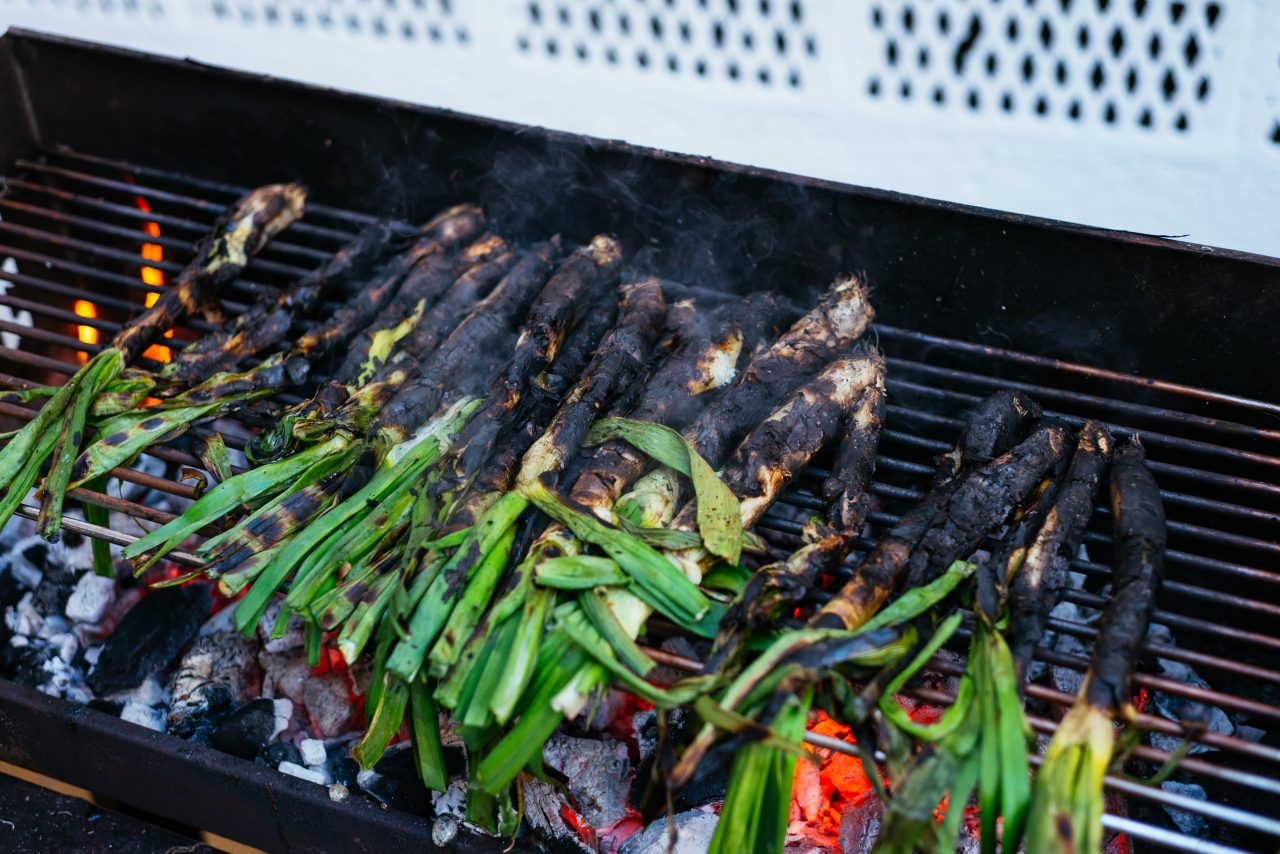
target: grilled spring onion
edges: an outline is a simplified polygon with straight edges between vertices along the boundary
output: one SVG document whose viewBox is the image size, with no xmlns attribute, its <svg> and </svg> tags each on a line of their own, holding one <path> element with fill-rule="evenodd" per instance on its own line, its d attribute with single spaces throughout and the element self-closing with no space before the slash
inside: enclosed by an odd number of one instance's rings
<svg viewBox="0 0 1280 854">
<path fill-rule="evenodd" d="M 244 196 L 219 218 L 175 283 L 161 294 L 154 305 L 119 331 L 109 346 L 89 360 L 0 451 L 0 487 L 5 491 L 0 503 L 0 520 L 7 520 L 35 482 L 46 459 L 52 459 L 44 484 L 38 528 L 44 538 L 55 541 L 60 537 L 62 507 L 74 460 L 80 449 L 90 408 L 95 399 L 151 344 L 193 312 L 215 306 L 220 289 L 234 280 L 267 241 L 301 216 L 306 192 L 296 183 L 264 186 Z"/>
<path fill-rule="evenodd" d="M 1113 721 L 1132 722 L 1136 716 L 1129 688 L 1130 675 L 1149 621 L 1163 573 L 1166 534 L 1165 515 L 1158 487 L 1145 462 L 1145 453 L 1136 438 L 1116 448 L 1111 470 L 1110 487 L 1114 547 L 1112 592 L 1099 625 L 1090 667 L 1075 703 L 1059 725 L 1036 776 L 1026 842 L 1028 851 L 1099 851 L 1102 844 L 1103 779 L 1113 760 L 1116 737 Z"/>
<path fill-rule="evenodd" d="M 743 530 L 752 527 L 796 471 L 831 437 L 841 419 L 807 418 L 817 410 L 849 408 L 878 375 L 879 357 L 866 356 L 832 363 L 819 376 L 792 394 L 784 404 L 744 440 L 726 472 L 725 482 L 738 487 L 729 493 L 739 503 L 737 521 Z M 594 659 L 586 667 L 569 660 L 541 663 L 529 684 L 518 723 L 481 762 L 477 773 L 482 785 L 491 792 L 505 788 L 564 716 L 576 716 L 584 707 L 591 692 L 606 680 L 614 653 L 603 644 L 594 649 L 604 660 Z M 626 570 L 632 557 L 618 547 L 618 533 L 581 508 L 571 507 L 547 492 L 537 498 L 535 504 L 571 529 L 578 539 L 599 545 Z M 636 574 L 636 593 L 614 588 L 606 593 L 607 605 L 626 639 L 636 638 L 654 606 L 664 606 L 667 588 L 645 588 L 655 580 Z M 705 566 L 721 559 L 700 546 L 665 552 L 665 558 L 681 569 L 694 584 L 701 579 Z M 672 527 L 694 530 L 699 527 L 699 506 L 717 491 L 706 489 L 697 502 L 684 509 Z M 655 526 L 667 520 L 655 518 L 646 521 Z M 555 647 L 548 642 L 543 659 Z M 679 463 L 672 455 L 662 462 Z"/>
<path fill-rule="evenodd" d="M 302 523 L 333 502 L 344 475 L 356 464 L 363 448 L 354 435 L 339 418 L 311 447 L 284 459 L 244 473 L 213 488 L 180 516 L 126 548 L 124 554 L 140 570 L 177 546 L 191 534 L 240 505 L 246 496 L 261 498 L 282 494 L 281 503 L 268 505 L 236 527 L 233 534 L 218 539 L 217 545 L 227 554 L 243 545 L 249 548 L 236 557 L 245 557 L 294 532 Z M 472 312 L 422 364 L 410 357 L 390 365 L 400 381 L 382 375 L 356 394 L 367 404 L 381 393 L 396 391 L 379 416 L 380 433 L 376 438 L 384 459 L 397 440 L 407 440 L 420 425 L 427 422 L 445 400 L 446 389 L 429 388 L 425 394 L 405 381 L 414 370 L 453 370 L 455 400 L 467 395 L 478 380 L 485 380 L 483 353 L 500 348 L 512 318 L 525 308 L 549 271 L 554 247 L 547 243 L 526 254 Z M 304 514 L 293 513 L 289 501 L 307 502 L 317 490 L 320 500 Z M 367 410 L 352 408 L 346 414 L 365 417 Z M 233 541 L 243 533 L 249 537 L 242 544 Z"/>
</svg>

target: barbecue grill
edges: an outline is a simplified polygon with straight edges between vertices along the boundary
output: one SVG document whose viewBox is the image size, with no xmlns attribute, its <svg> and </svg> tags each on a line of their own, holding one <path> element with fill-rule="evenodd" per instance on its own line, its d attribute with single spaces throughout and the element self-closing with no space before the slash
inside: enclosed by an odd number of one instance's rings
<svg viewBox="0 0 1280 854">
<path fill-rule="evenodd" d="M 827 183 L 404 105 L 11 30 L 0 42 L 0 171 L 0 280 L 1 386 L 8 388 L 62 381 L 178 270 L 217 213 L 251 184 L 299 178 L 311 188 L 306 218 L 269 245 L 233 289 L 229 310 L 317 265 L 377 214 L 413 223 L 449 203 L 475 197 L 486 205 L 497 230 L 516 239 L 559 233 L 578 240 L 602 230 L 618 234 L 638 268 L 706 288 L 743 292 L 769 286 L 803 304 L 838 272 L 863 269 L 873 284 L 890 396 L 870 522 L 882 530 L 927 487 L 933 455 L 947 449 L 966 411 L 992 389 L 1020 388 L 1073 424 L 1091 416 L 1143 439 L 1169 515 L 1168 570 L 1153 622 L 1168 626 L 1174 641 L 1146 643 L 1143 657 L 1191 665 L 1210 687 L 1167 678 L 1140 666 L 1134 689 L 1219 707 L 1245 728 L 1199 736 L 1213 750 L 1184 759 L 1179 767 L 1208 793 L 1204 800 L 1113 775 L 1107 828 L 1142 846 L 1204 851 L 1259 850 L 1280 844 L 1273 799 L 1280 794 L 1280 637 L 1271 621 L 1280 616 L 1280 402 L 1274 377 L 1275 319 L 1280 316 L 1280 261 L 1144 236 L 1101 231 Z M 169 818 L 268 848 L 379 850 L 428 843 L 431 823 L 356 799 L 333 805 L 320 787 L 0 681 L 0 757 Z M 1099 507 L 1075 568 L 1086 580 L 1067 599 L 1086 608 L 1102 607 L 1098 590 L 1110 574 L 1107 510 Z M 169 467 L 163 476 L 117 468 L 114 478 L 188 500 L 196 492 L 177 472 L 203 466 L 185 443 L 150 450 Z M 71 497 L 128 514 L 146 526 L 173 518 L 155 507 L 81 487 Z M 794 546 L 800 515 L 782 507 L 766 517 L 761 532 L 779 546 Z M 814 468 L 786 496 L 791 509 L 822 508 L 814 492 L 825 472 Z M 121 545 L 142 534 L 66 519 L 66 529 Z M 1138 723 L 1143 730 L 1181 736 L 1185 728 L 1148 704 Z M 1052 666 L 1083 672 L 1088 659 L 1043 647 L 1038 657 Z M 1151 773 L 1168 755 L 1143 743 L 1128 770 Z M 1204 819 L 1199 839 L 1177 831 L 1166 806 Z M 1073 697 L 1033 684 L 1027 695 L 1047 708 L 1068 706 Z M 1057 619 L 1050 628 L 1089 643 L 1092 627 Z M 222 423 L 229 446 L 241 448 L 253 425 Z M 455 844 L 480 851 L 502 847 L 493 841 L 463 835 Z M 654 648 L 659 663 L 691 669 L 698 663 Z M 16 425 L 32 410 L 4 402 L 0 414 Z M 959 674 L 963 664 L 954 656 L 933 662 L 937 672 Z M 178 348 L 201 326 L 195 321 L 163 344 Z M 946 706 L 947 694 L 919 687 L 917 698 Z M 811 742 L 847 752 L 851 746 L 814 733 Z M 1053 732 L 1052 717 L 1031 717 L 1038 732 Z"/>
</svg>

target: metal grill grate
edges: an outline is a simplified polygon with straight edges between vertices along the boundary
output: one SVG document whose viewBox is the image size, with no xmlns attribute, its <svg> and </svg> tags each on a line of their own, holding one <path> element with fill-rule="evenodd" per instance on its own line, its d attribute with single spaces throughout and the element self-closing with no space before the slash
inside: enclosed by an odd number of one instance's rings
<svg viewBox="0 0 1280 854">
<path fill-rule="evenodd" d="M 1280 672 L 1273 668 L 1280 641 L 1273 628 L 1280 608 L 1280 432 L 1279 405 L 879 325 L 878 338 L 888 357 L 890 403 L 873 492 L 879 504 L 870 520 L 877 530 L 892 524 L 929 481 L 931 456 L 948 447 L 966 410 L 991 389 L 1020 388 L 1069 421 L 1094 416 L 1121 433 L 1140 432 L 1163 493 L 1170 522 L 1167 577 L 1153 620 L 1169 628 L 1173 640 L 1147 640 L 1144 657 L 1193 666 L 1205 683 L 1188 684 L 1149 670 L 1136 676 L 1136 689 L 1222 709 L 1233 719 L 1232 733 L 1206 733 L 1200 741 L 1211 750 L 1184 759 L 1180 769 L 1208 794 L 1205 800 L 1113 775 L 1107 785 L 1126 807 L 1106 819 L 1111 830 L 1184 850 L 1214 851 L 1274 846 L 1280 831 L 1271 806 L 1280 791 L 1280 750 L 1273 746 L 1280 719 Z M 74 371 L 78 353 L 97 352 L 77 331 L 86 325 L 109 337 L 158 285 L 143 280 L 143 268 L 174 273 L 190 254 L 191 244 L 241 188 L 65 151 L 46 150 L 39 159 L 17 161 L 0 190 L 0 261 L 3 265 L 0 329 L 7 337 L 0 353 L 0 386 L 57 381 Z M 277 288 L 326 257 L 370 218 L 336 208 L 309 204 L 307 218 L 269 246 L 234 287 L 233 311 L 265 289 Z M 169 520 L 170 512 L 114 495 L 125 482 L 177 502 L 195 497 L 192 487 L 174 478 L 179 466 L 201 467 L 198 459 L 177 443 L 150 452 L 169 466 L 163 476 L 117 468 L 106 493 L 75 489 L 73 496 L 127 514 L 144 526 Z M 1067 599 L 1084 608 L 1100 608 L 1110 573 L 1107 509 L 1099 506 L 1086 539 L 1087 553 L 1072 565 L 1087 581 Z M 813 491 L 824 471 L 811 469 L 761 526 L 775 547 L 793 547 L 802 516 L 821 504 Z M 1146 734 L 1129 771 L 1148 773 L 1169 755 L 1151 744 L 1149 734 L 1181 735 L 1180 723 L 1162 717 L 1153 702 L 1138 721 Z M 1034 729 L 1047 734 L 1071 697 L 1043 683 L 1028 687 Z M 1083 672 L 1086 656 L 1042 647 L 1038 659 L 1066 671 Z M 135 540 L 134 534 L 67 519 L 66 528 L 119 544 Z M 1163 809 L 1178 809 L 1206 822 L 1198 838 L 1180 834 Z M 1055 620 L 1052 631 L 1088 643 L 1094 630 L 1085 622 Z M 100 315 L 90 321 L 66 307 L 78 299 L 92 299 Z M 242 449 L 248 427 L 225 422 L 228 446 Z M 696 662 L 654 649 L 654 658 L 677 667 L 695 668 Z M 934 662 L 939 673 L 958 674 L 963 666 L 955 655 Z M 24 421 L 32 410 L 5 402 L 0 415 Z M 951 698 L 936 690 L 916 689 L 919 699 L 945 705 Z M 168 343 L 178 347 L 203 327 L 195 322 Z M 146 244 L 161 246 L 164 259 L 142 255 Z M 193 563 L 192 555 L 174 553 L 175 561 Z"/>
</svg>

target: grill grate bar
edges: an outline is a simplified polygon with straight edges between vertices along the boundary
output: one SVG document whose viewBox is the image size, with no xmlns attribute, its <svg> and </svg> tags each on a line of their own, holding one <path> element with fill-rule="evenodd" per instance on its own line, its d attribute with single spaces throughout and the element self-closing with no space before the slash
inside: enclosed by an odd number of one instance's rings
<svg viewBox="0 0 1280 854">
<path fill-rule="evenodd" d="M 1198 400 L 1223 404 L 1274 416 L 1280 415 L 1280 405 L 1197 387 L 1124 373 L 988 345 L 976 344 L 882 324 L 878 327 L 881 335 L 891 339 L 911 342 L 998 360 L 1029 367 L 1040 368 L 1143 389 L 1161 391 Z"/>
<path fill-rule="evenodd" d="M 45 209 L 0 197 L 0 208 L 12 210 L 59 224 L 73 226 L 89 231 L 129 240 L 139 245 L 154 244 L 179 252 L 185 257 L 191 256 L 192 242 L 162 235 L 156 236 L 136 230 L 62 212 Z M 250 266 L 257 270 L 294 278 L 304 275 L 308 269 L 256 256 L 250 261 Z M 167 261 L 147 261 L 145 265 L 161 269 L 174 268 L 180 271 L 183 265 Z"/>
<path fill-rule="evenodd" d="M 168 229 L 176 229 L 190 233 L 197 239 L 208 231 L 211 222 L 200 222 L 157 211 L 145 211 L 136 206 L 110 202 L 103 199 L 74 193 L 47 185 L 31 182 L 18 178 L 0 176 L 0 188 L 10 188 L 40 196 L 48 196 L 63 203 L 144 222 L 153 222 Z M 282 240 L 288 234 L 282 234 L 268 243 L 262 250 L 263 255 L 279 254 L 300 256 L 315 262 L 322 262 L 328 259 L 331 253 L 316 248 Z M 183 249 L 191 250 L 192 241 L 178 241 Z"/>
<path fill-rule="evenodd" d="M 141 195 L 149 201 L 161 201 L 191 209 L 220 214 L 228 208 L 227 204 L 218 203 L 186 195 L 112 179 L 20 158 L 15 165 L 21 169 L 53 176 L 93 186 L 105 188 L 133 195 Z M 330 241 L 347 242 L 354 232 L 318 226 L 312 223 L 296 222 L 290 226 L 296 236 L 312 236 Z"/>
<path fill-rule="evenodd" d="M 247 192 L 250 188 L 245 186 L 209 180 L 181 173 L 86 154 L 66 149 L 45 147 L 43 151 L 50 155 L 105 167 L 141 177 L 156 178 L 177 182 L 197 189 L 215 192 L 237 197 Z M 377 222 L 379 218 L 372 215 L 337 207 L 307 202 L 308 214 L 315 214 L 345 222 L 367 225 Z M 407 224 L 398 224 L 399 229 L 407 235 L 415 230 Z"/>
</svg>

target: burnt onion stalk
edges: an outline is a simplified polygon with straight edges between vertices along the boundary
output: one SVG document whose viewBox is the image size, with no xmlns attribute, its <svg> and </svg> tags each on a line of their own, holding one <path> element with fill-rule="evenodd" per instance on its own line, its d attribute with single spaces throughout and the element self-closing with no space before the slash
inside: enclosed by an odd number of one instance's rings
<svg viewBox="0 0 1280 854">
<path fill-rule="evenodd" d="M 231 282 L 268 241 L 302 215 L 306 191 L 298 184 L 278 184 L 261 187 L 240 198 L 218 219 L 174 284 L 162 292 L 155 303 L 119 331 L 110 344 L 86 362 L 9 442 L 0 453 L 0 520 L 8 520 L 36 480 L 46 459 L 51 465 L 44 481 L 38 525 L 39 534 L 52 541 L 60 539 L 62 507 L 71 477 L 72 467 L 81 446 L 92 404 L 148 347 L 192 313 L 204 310 L 217 311 L 220 290 Z"/>
<path fill-rule="evenodd" d="M 1088 672 L 1076 700 L 1059 725 L 1036 776 L 1026 842 L 1028 850 L 1045 851 L 1099 850 L 1102 846 L 1103 782 L 1116 748 L 1115 722 L 1132 723 L 1137 715 L 1130 689 L 1130 679 L 1162 579 L 1166 538 L 1165 514 L 1158 487 L 1145 462 L 1145 453 L 1136 438 L 1117 447 L 1111 465 L 1110 490 L 1114 545 L 1112 588 L 1098 631 Z"/>
</svg>

